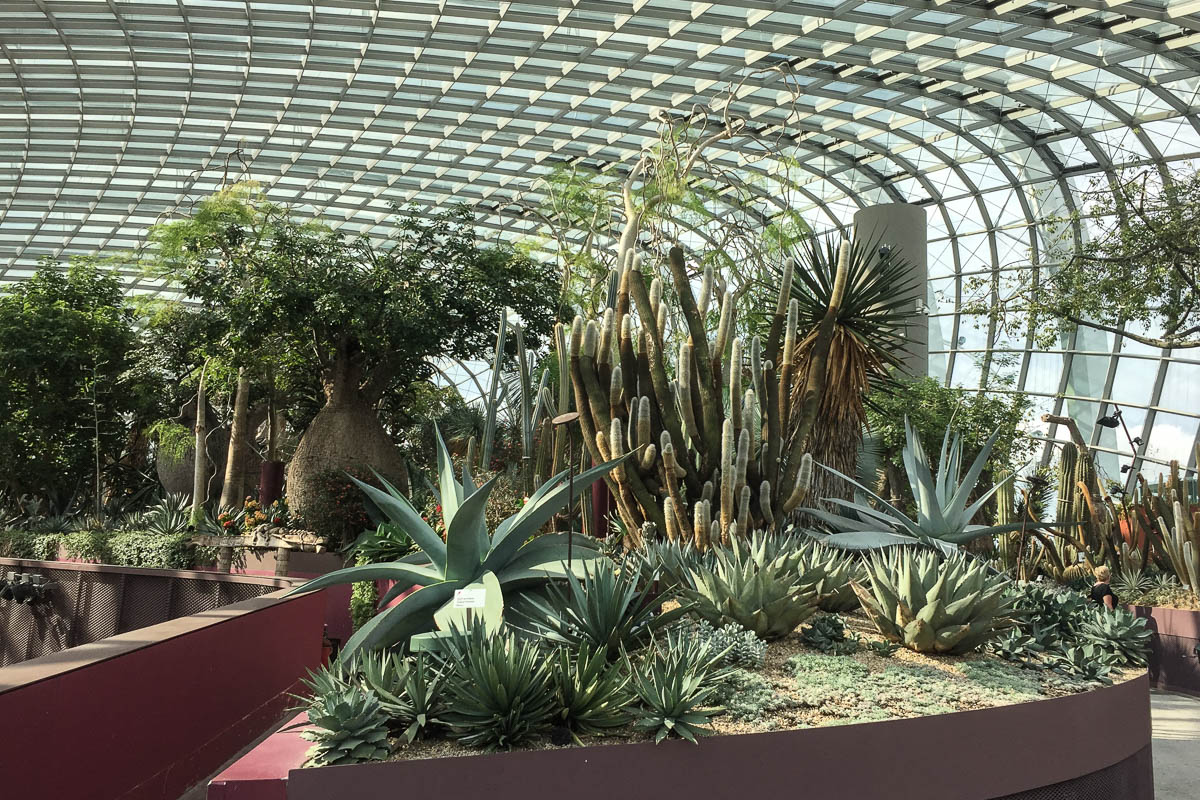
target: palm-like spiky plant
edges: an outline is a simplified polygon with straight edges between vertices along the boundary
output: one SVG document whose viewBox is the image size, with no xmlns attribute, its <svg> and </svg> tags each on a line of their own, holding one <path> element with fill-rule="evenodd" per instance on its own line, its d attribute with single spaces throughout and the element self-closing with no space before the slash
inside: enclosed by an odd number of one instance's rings
<svg viewBox="0 0 1200 800">
<path fill-rule="evenodd" d="M 819 425 L 813 427 L 806 450 L 818 461 L 852 476 L 866 418 L 864 399 L 870 389 L 889 382 L 889 369 L 899 365 L 920 285 L 913 279 L 911 264 L 895 254 L 881 254 L 878 240 L 854 240 L 845 251 L 847 270 L 845 288 L 838 311 L 826 365 L 825 387 L 818 410 Z M 794 380 L 791 390 L 794 402 L 799 402 L 813 358 L 817 330 L 833 296 L 839 260 L 839 242 L 831 237 L 805 239 L 801 244 L 790 293 L 799 302 L 799 329 L 813 331 L 796 345 Z M 851 497 L 851 487 L 833 474 L 814 476 L 814 489 L 819 497 Z"/>
<path fill-rule="evenodd" d="M 963 446 L 958 434 L 952 437 L 948 426 L 943 440 L 938 469 L 934 471 L 917 434 L 906 419 L 905 423 L 907 444 L 902 455 L 917 509 L 917 519 L 912 519 L 868 488 L 831 467 L 823 467 L 849 482 L 858 490 L 875 501 L 878 508 L 869 506 L 860 498 L 855 502 L 834 498 L 831 502 L 851 512 L 856 516 L 841 515 L 811 508 L 806 511 L 826 523 L 835 532 L 820 538 L 824 543 L 848 549 L 869 549 L 906 544 L 928 545 L 947 552 L 983 536 L 1021 529 L 1021 522 L 989 526 L 977 525 L 970 523 L 1003 482 L 997 483 L 972 503 L 968 503 L 984 469 L 999 431 L 992 434 L 966 472 L 962 473 Z M 1040 523 L 1044 528 L 1052 523 Z"/>
</svg>

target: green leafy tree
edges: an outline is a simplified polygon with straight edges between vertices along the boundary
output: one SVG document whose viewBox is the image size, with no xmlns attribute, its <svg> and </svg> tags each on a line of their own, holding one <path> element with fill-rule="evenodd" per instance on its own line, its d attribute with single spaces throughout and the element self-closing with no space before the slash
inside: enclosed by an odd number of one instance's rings
<svg viewBox="0 0 1200 800">
<path fill-rule="evenodd" d="M 873 391 L 868 397 L 867 418 L 872 446 L 877 451 L 882 478 L 879 494 L 893 502 L 902 496 L 907 485 L 902 457 L 906 442 L 905 419 L 909 421 L 926 452 L 938 454 L 946 429 L 950 428 L 962 438 L 964 463 L 974 460 L 994 433 L 1000 430 L 976 493 L 982 493 L 992 486 L 991 476 L 999 469 L 1017 471 L 1033 452 L 1037 442 L 1022 433 L 1021 427 L 1029 412 L 1029 400 L 1023 395 L 1006 396 L 944 386 L 933 378 L 925 377 L 905 382 L 893 389 Z"/>
<path fill-rule="evenodd" d="M 506 247 L 484 247 L 477 240 L 470 211 L 461 207 L 426 215 L 398 208 L 384 237 L 351 239 L 321 224 L 296 222 L 285 210 L 261 202 L 249 217 L 244 213 L 245 198 L 227 197 L 234 189 L 210 199 L 213 207 L 203 205 L 193 218 L 209 223 L 193 230 L 202 236 L 196 243 L 185 228 L 171 228 L 152 237 L 161 249 L 159 255 L 187 294 L 220 311 L 227 327 L 225 336 L 235 349 L 247 352 L 289 374 L 290 383 L 298 387 L 315 378 L 320 383 L 320 408 L 304 431 L 288 471 L 289 499 L 300 513 L 318 490 L 317 477 L 325 471 L 370 466 L 403 486 L 408 480 L 403 460 L 376 412 L 385 395 L 402 394 L 433 375 L 432 358 L 474 358 L 491 348 L 494 324 L 504 308 L 511 307 L 526 321 L 527 338 L 534 344 L 552 328 L 557 279 L 553 269 Z M 219 235 L 204 240 L 215 227 Z"/>
<path fill-rule="evenodd" d="M 1067 217 L 1049 219 L 1044 227 L 1052 243 L 1070 253 L 1061 265 L 1038 273 L 1026 269 L 1016 273 L 1013 285 L 1004 288 L 994 285 L 995 279 L 975 279 L 970 285 L 969 312 L 989 315 L 1013 334 L 1023 336 L 1028 325 L 1041 345 L 1049 347 L 1062 332 L 1062 326 L 1045 324 L 1048 319 L 1122 334 L 1127 338 L 1153 347 L 1200 348 L 1200 173 L 1191 165 L 1166 176 L 1150 168 L 1125 173 L 1113 181 L 1095 182 L 1081 195 L 1080 211 Z M 1072 239 L 1078 226 L 1085 226 L 1090 235 L 1080 243 Z"/>
<path fill-rule="evenodd" d="M 124 299 L 118 278 L 92 258 L 76 258 L 65 268 L 46 257 L 32 277 L 0 297 L 0 465 L 0 486 L 12 497 L 30 496 L 41 501 L 45 510 L 60 514 L 73 504 L 83 507 L 85 498 L 103 499 L 108 490 L 102 475 L 99 495 L 96 490 L 97 470 L 110 473 L 122 460 L 130 443 L 131 421 L 153 403 L 156 392 L 131 371 L 138 343 L 133 312 Z"/>
</svg>

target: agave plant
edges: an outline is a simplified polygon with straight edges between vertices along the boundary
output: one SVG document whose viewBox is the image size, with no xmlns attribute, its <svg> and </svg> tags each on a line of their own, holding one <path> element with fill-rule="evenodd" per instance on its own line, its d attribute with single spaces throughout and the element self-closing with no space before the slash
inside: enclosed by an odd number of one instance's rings
<svg viewBox="0 0 1200 800">
<path fill-rule="evenodd" d="M 380 476 L 384 491 L 352 478 L 389 521 L 411 538 L 420 551 L 391 562 L 350 567 L 313 579 L 291 593 L 315 591 L 331 585 L 381 579 L 395 580 L 394 588 L 379 601 L 383 607 L 413 586 L 421 587 L 396 605 L 375 615 L 349 638 L 344 650 L 351 655 L 362 648 L 377 648 L 406 643 L 414 634 L 432 630 L 437 610 L 452 605 L 455 590 L 480 582 L 491 572 L 504 593 L 518 592 L 567 575 L 567 561 L 577 576 L 597 557 L 595 540 L 574 533 L 535 535 L 568 501 L 570 491 L 576 496 L 624 460 L 626 456 L 596 466 L 575 477 L 571 488 L 566 470 L 538 488 L 518 512 L 502 521 L 489 535 L 484 510 L 497 478 L 476 487 L 468 466 L 462 468 L 462 483 L 458 481 L 448 449 L 437 432 L 439 490 L 446 533 L 445 541 L 429 526 L 404 495 Z"/>
<path fill-rule="evenodd" d="M 795 552 L 776 552 L 766 534 L 757 533 L 748 539 L 735 539 L 730 549 L 715 549 L 711 562 L 697 564 L 688 571 L 680 588 L 681 596 L 695 605 L 694 613 L 716 626 L 734 622 L 767 641 L 784 637 L 818 610 L 818 587 L 824 575 L 818 570 L 800 573 Z"/>
<path fill-rule="evenodd" d="M 332 766 L 383 760 L 388 756 L 387 725 L 388 719 L 375 694 L 356 685 L 334 683 L 322 694 L 315 698 L 308 711 L 309 723 L 315 727 L 300 734 L 314 743 L 307 753 L 307 766 Z"/>
<path fill-rule="evenodd" d="M 957 552 L 944 559 L 936 552 L 906 548 L 872 556 L 869 561 L 870 590 L 860 584 L 853 584 L 863 607 L 883 637 L 916 651 L 956 654 L 972 651 L 1012 625 L 1014 600 L 1008 592 L 1008 580 L 990 573 L 986 565 Z"/>
<path fill-rule="evenodd" d="M 140 517 L 140 526 L 149 533 L 165 536 L 180 534 L 189 529 L 191 506 L 189 498 L 181 494 L 170 494 L 146 509 Z"/>
<path fill-rule="evenodd" d="M 712 731 L 705 727 L 711 719 L 724 711 L 715 703 L 724 681 L 733 671 L 720 665 L 726 653 L 715 649 L 711 643 L 684 630 L 669 630 L 665 639 L 647 650 L 642 660 L 628 665 L 632 687 L 642 706 L 634 710 L 638 726 L 654 731 L 656 744 L 672 734 L 696 743 L 699 736 L 709 735 Z"/>
<path fill-rule="evenodd" d="M 853 581 L 862 582 L 866 580 L 866 571 L 859 554 L 851 553 L 825 546 L 811 536 L 804 536 L 796 541 L 796 550 L 799 555 L 799 567 L 803 573 L 824 575 L 817 587 L 819 597 L 818 605 L 821 610 L 832 613 L 845 613 L 857 610 L 860 605 L 851 585 Z"/>
<path fill-rule="evenodd" d="M 525 595 L 519 615 L 524 619 L 523 626 L 552 643 L 565 645 L 576 650 L 586 645 L 603 651 L 611 662 L 618 657 L 622 649 L 635 650 L 647 644 L 653 635 L 690 611 L 692 607 L 686 603 L 660 614 L 663 601 L 674 599 L 670 593 L 653 597 L 639 588 L 639 572 L 635 569 L 621 570 L 605 559 L 601 559 L 584 568 L 582 578 L 567 574 L 564 589 L 554 584 L 548 584 L 544 600 L 531 592 Z"/>
<path fill-rule="evenodd" d="M 585 645 L 577 649 L 558 647 L 552 662 L 552 667 L 556 686 L 559 721 L 570 730 L 575 741 L 579 743 L 578 734 L 602 734 L 624 726 L 631 720 L 629 706 L 633 699 L 629 676 L 621 664 L 610 664 L 605 650 Z"/>
<path fill-rule="evenodd" d="M 961 470 L 963 451 L 961 438 L 947 427 L 942 445 L 938 469 L 935 473 L 916 432 L 905 419 L 907 443 L 903 453 L 903 459 L 917 509 L 917 519 L 913 520 L 883 498 L 855 480 L 827 466 L 822 466 L 855 486 L 860 493 L 874 500 L 878 508 L 870 506 L 859 496 L 855 502 L 832 498 L 827 501 L 850 511 L 856 516 L 836 514 L 812 507 L 805 511 L 825 523 L 836 532 L 820 537 L 823 543 L 847 549 L 874 549 L 896 545 L 919 544 L 934 547 L 948 553 L 978 538 L 1021 529 L 1022 523 L 987 526 L 970 524 L 972 520 L 1004 482 L 998 483 L 968 506 L 969 498 L 981 476 L 1000 430 L 993 432 L 964 475 Z M 1044 528 L 1055 523 L 1038 523 Z"/>
<path fill-rule="evenodd" d="M 524 742 L 550 725 L 556 706 L 556 696 L 551 664 L 533 641 L 516 639 L 510 632 L 489 633 L 479 624 L 464 631 L 455 629 L 441 655 L 445 656 L 447 672 L 445 691 L 447 710 L 443 716 L 453 736 L 468 745 L 489 750 L 509 749 Z"/>
<path fill-rule="evenodd" d="M 1114 667 L 1127 666 L 1146 666 L 1153 632 L 1147 626 L 1146 620 L 1135 616 L 1128 610 L 1121 608 L 1111 610 L 1096 608 L 1081 626 L 1080 637 L 1085 643 L 1094 645 L 1103 655 L 1105 662 Z"/>
</svg>

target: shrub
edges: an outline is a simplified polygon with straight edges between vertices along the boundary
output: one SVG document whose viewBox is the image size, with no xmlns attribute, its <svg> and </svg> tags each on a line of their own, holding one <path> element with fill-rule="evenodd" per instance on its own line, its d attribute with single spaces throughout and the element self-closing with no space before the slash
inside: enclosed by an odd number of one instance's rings
<svg viewBox="0 0 1200 800">
<path fill-rule="evenodd" d="M 189 542 L 190 534 L 161 535 L 142 532 L 131 532 L 113 535 L 107 542 L 111 563 L 128 566 L 163 569 L 191 569 L 197 566 L 200 555 L 198 548 Z"/>
<path fill-rule="evenodd" d="M 110 534 L 102 530 L 83 530 L 67 534 L 61 538 L 66 557 L 70 559 L 77 559 L 81 561 L 109 564 L 113 563 L 109 545 Z"/>
<path fill-rule="evenodd" d="M 549 663 L 533 641 L 515 639 L 510 633 L 487 634 L 483 625 L 476 625 L 465 632 L 455 631 L 446 641 L 447 676 L 445 686 L 446 711 L 443 716 L 453 736 L 468 745 L 489 750 L 508 749 L 526 742 L 550 725 L 556 706 L 554 681 Z"/>
</svg>

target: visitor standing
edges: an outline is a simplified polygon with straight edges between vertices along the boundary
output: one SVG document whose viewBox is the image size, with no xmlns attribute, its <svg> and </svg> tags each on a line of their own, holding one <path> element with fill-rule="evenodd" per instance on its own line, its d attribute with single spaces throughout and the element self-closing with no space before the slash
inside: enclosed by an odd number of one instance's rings
<svg viewBox="0 0 1200 800">
<path fill-rule="evenodd" d="M 1098 605 L 1109 610 L 1114 610 L 1119 600 L 1109 585 L 1111 578 L 1111 571 L 1108 566 L 1102 565 L 1095 568 L 1094 575 L 1096 582 L 1091 589 L 1090 599 Z"/>
</svg>

